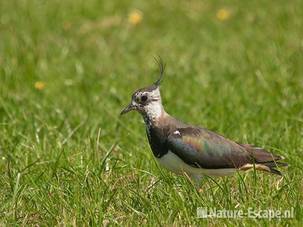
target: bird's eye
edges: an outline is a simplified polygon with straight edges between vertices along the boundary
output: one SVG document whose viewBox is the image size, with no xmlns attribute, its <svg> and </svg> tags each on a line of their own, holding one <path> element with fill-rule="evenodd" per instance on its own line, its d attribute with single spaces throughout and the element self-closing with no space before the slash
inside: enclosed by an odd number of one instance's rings
<svg viewBox="0 0 303 227">
<path fill-rule="evenodd" d="M 141 102 L 145 102 L 147 100 L 147 96 L 145 95 L 144 94 L 141 98 Z"/>
</svg>

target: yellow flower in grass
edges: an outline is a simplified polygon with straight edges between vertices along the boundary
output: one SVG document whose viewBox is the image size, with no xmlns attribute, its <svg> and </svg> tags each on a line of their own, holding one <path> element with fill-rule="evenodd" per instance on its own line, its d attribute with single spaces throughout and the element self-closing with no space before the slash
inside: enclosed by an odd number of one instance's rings
<svg viewBox="0 0 303 227">
<path fill-rule="evenodd" d="M 227 8 L 222 8 L 218 10 L 216 14 L 217 19 L 220 21 L 225 21 L 229 19 L 231 15 L 231 14 L 230 10 L 226 9 Z"/>
<path fill-rule="evenodd" d="M 128 18 L 128 22 L 132 25 L 139 25 L 137 24 L 141 23 L 142 19 L 143 19 L 143 15 L 142 11 L 135 9 L 137 10 L 133 10 L 129 13 Z"/>
<path fill-rule="evenodd" d="M 45 87 L 45 83 L 41 81 L 37 81 L 37 83 L 36 81 L 34 85 L 35 89 L 39 90 L 43 90 Z"/>
</svg>

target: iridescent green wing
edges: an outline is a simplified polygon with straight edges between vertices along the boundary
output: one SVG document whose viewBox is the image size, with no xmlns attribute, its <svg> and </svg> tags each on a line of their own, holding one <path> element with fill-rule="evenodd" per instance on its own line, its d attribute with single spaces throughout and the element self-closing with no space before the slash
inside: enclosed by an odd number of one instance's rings
<svg viewBox="0 0 303 227">
<path fill-rule="evenodd" d="M 236 143 L 206 129 L 199 128 L 193 127 L 189 127 L 185 128 L 180 128 L 174 131 L 168 136 L 167 141 L 167 149 L 174 153 L 179 157 L 186 163 L 194 167 L 210 169 L 227 168 L 237 168 L 242 166 L 247 163 L 252 163 L 252 158 L 249 152 L 248 152 L 240 145 Z"/>
</svg>

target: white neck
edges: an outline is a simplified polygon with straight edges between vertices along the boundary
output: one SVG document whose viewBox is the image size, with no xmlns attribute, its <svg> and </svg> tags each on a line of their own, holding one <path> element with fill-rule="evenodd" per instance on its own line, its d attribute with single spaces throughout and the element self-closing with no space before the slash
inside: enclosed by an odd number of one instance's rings
<svg viewBox="0 0 303 227">
<path fill-rule="evenodd" d="M 161 100 L 160 100 L 149 103 L 147 106 L 144 107 L 145 112 L 144 114 L 149 120 L 153 122 L 160 118 L 165 112 L 161 102 Z"/>
<path fill-rule="evenodd" d="M 151 98 L 152 96 L 153 101 L 149 102 L 145 107 L 144 105 L 144 111 L 141 112 L 142 115 L 146 124 L 148 125 L 153 124 L 155 124 L 159 118 L 166 114 L 166 113 L 162 105 L 161 97 L 159 87 L 158 88 L 152 91 L 152 93 L 150 93 Z"/>
</svg>

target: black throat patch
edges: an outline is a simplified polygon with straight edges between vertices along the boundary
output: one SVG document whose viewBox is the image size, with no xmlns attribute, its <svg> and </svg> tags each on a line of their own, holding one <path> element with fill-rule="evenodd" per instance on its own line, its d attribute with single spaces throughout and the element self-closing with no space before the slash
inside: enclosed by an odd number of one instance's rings
<svg viewBox="0 0 303 227">
<path fill-rule="evenodd" d="M 160 158 L 168 152 L 168 149 L 166 143 L 166 136 L 165 129 L 161 129 L 154 126 L 151 121 L 147 118 L 144 118 L 144 120 L 146 124 L 146 132 L 150 146 L 154 156 L 157 158 Z"/>
</svg>

